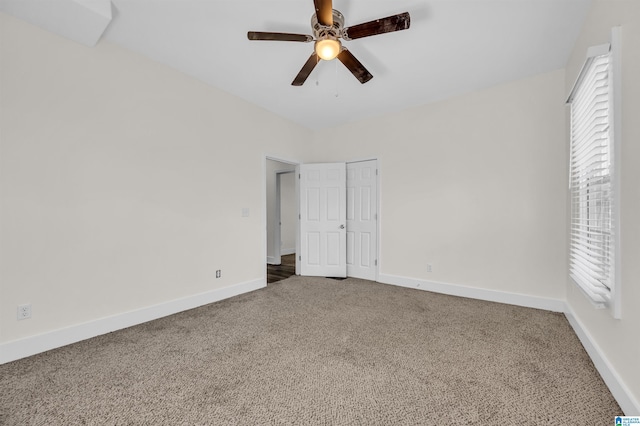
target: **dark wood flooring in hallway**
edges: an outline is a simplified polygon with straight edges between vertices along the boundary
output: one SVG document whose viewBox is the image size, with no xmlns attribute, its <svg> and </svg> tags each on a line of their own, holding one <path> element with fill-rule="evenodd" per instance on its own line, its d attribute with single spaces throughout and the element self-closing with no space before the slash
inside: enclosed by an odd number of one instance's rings
<svg viewBox="0 0 640 426">
<path fill-rule="evenodd" d="M 271 283 L 279 281 L 287 278 L 295 274 L 296 255 L 294 254 L 287 255 L 281 256 L 281 265 L 267 265 L 267 283 Z"/>
</svg>

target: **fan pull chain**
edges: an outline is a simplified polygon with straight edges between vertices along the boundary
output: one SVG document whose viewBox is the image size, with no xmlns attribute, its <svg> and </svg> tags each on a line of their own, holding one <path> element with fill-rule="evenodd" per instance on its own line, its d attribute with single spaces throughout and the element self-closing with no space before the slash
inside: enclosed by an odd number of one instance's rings
<svg viewBox="0 0 640 426">
<path fill-rule="evenodd" d="M 337 64 L 338 60 L 334 59 L 335 67 L 335 96 L 336 98 L 339 97 L 338 88 L 338 66 Z"/>
</svg>

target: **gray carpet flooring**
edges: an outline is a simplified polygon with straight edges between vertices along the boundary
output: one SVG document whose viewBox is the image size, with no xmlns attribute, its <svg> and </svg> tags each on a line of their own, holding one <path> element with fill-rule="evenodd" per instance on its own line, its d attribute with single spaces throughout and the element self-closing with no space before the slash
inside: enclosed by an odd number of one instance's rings
<svg viewBox="0 0 640 426">
<path fill-rule="evenodd" d="M 548 425 L 555 424 L 608 425 L 621 411 L 562 314 L 418 291 L 354 279 L 340 280 L 292 277 L 255 292 L 98 337 L 0 366 L 0 421 L 1 425 L 226 425 L 299 424 L 338 425 Z"/>
</svg>

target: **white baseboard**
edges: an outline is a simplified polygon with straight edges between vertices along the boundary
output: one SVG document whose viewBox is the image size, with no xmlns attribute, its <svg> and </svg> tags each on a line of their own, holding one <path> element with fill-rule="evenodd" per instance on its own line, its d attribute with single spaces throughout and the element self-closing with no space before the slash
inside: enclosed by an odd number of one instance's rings
<svg viewBox="0 0 640 426">
<path fill-rule="evenodd" d="M 160 304 L 75 325 L 37 335 L 24 338 L 0 344 L 0 364 L 16 360 L 114 331 L 136 325 L 187 310 L 266 287 L 266 278 L 262 278 L 245 282 L 166 302 Z"/>
<path fill-rule="evenodd" d="M 632 394 L 621 378 L 617 373 L 589 332 L 575 315 L 571 307 L 567 305 L 565 311 L 565 315 L 569 322 L 607 386 L 623 411 L 626 416 L 640 416 L 640 402 L 634 398 Z"/>
<path fill-rule="evenodd" d="M 6 363 L 107 333 L 139 324 L 266 287 L 266 278 L 253 280 L 144 308 L 76 325 L 29 337 L 0 344 L 0 364 Z M 469 287 L 453 284 L 421 280 L 413 278 L 383 274 L 379 274 L 378 282 L 404 287 L 452 295 L 534 308 L 564 313 L 595 366 L 625 414 L 633 416 L 640 415 L 640 402 L 636 400 L 582 323 L 576 318 L 572 309 L 562 300 L 545 298 Z"/>
<path fill-rule="evenodd" d="M 282 249 L 281 252 L 281 256 L 297 253 L 295 248 L 290 248 L 288 249 Z M 282 263 L 276 263 L 275 256 L 267 256 L 266 261 L 267 264 L 272 265 L 279 265 Z"/>
<path fill-rule="evenodd" d="M 378 277 L 378 282 L 387 284 L 433 292 L 476 299 L 502 303 L 545 310 L 556 312 L 564 312 L 565 308 L 565 300 L 547 298 L 499 291 L 465 286 L 454 284 L 421 280 L 413 278 L 386 274 L 380 274 Z"/>
</svg>

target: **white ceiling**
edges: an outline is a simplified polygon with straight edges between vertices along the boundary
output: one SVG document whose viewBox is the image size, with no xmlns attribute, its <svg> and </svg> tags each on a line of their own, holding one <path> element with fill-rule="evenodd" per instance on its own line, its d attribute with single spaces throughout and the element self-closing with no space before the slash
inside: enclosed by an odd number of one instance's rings
<svg viewBox="0 0 640 426">
<path fill-rule="evenodd" d="M 326 128 L 427 103 L 479 89 L 564 67 L 592 0 L 334 0 L 333 7 L 345 15 L 345 27 L 406 11 L 411 14 L 411 26 L 408 30 L 350 41 L 344 43 L 375 77 L 362 86 L 339 61 L 320 62 L 303 87 L 291 87 L 291 82 L 314 49 L 312 43 L 248 41 L 245 33 L 250 30 L 311 34 L 310 17 L 314 11 L 313 0 L 112 0 L 112 18 L 102 38 L 172 67 L 311 129 Z M 7 12 L 6 4 L 25 0 L 2 0 L 1 4 Z M 31 1 L 32 6 L 53 1 Z M 99 0 L 64 0 L 89 3 Z"/>
</svg>

